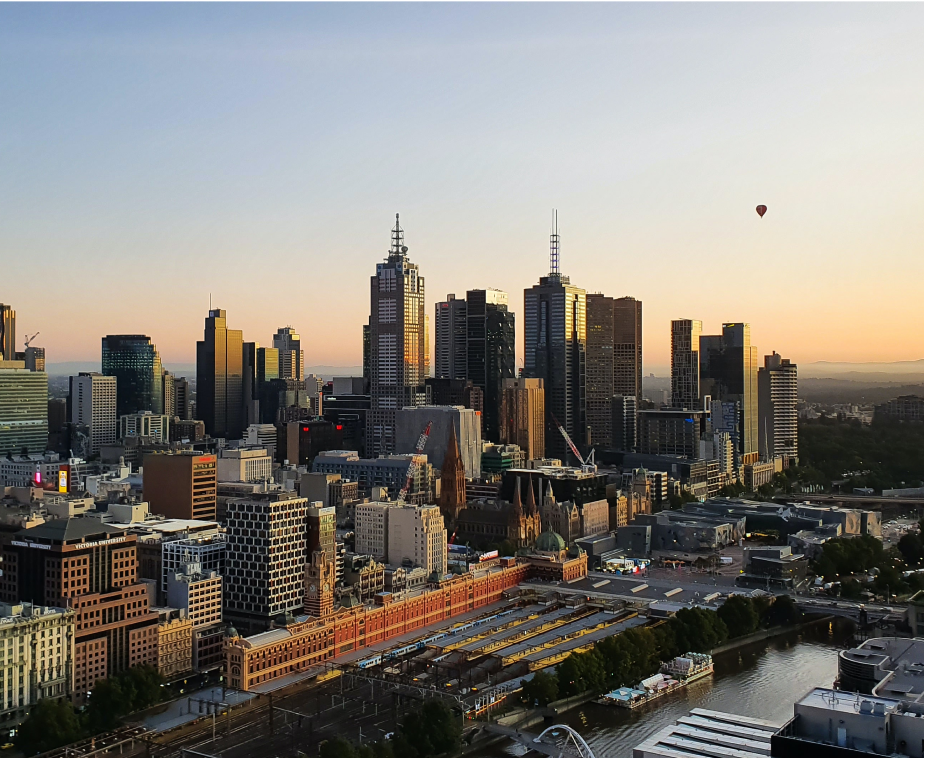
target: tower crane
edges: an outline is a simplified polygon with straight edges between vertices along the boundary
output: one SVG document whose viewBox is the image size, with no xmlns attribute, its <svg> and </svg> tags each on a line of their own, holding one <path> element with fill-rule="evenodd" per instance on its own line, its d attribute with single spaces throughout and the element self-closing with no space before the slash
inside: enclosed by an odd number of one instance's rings
<svg viewBox="0 0 925 758">
<path fill-rule="evenodd" d="M 37 332 L 30 336 L 26 336 L 24 342 L 27 349 L 30 347 L 31 343 L 41 332 Z"/>
<path fill-rule="evenodd" d="M 407 471 L 406 481 L 397 498 L 397 503 L 404 503 L 407 495 L 412 485 L 414 477 L 417 472 L 419 465 L 416 457 L 422 454 L 432 428 L 432 422 L 429 422 L 418 438 L 412 460 Z"/>
<path fill-rule="evenodd" d="M 589 453 L 587 459 L 582 457 L 578 449 L 565 429 L 558 421 L 554 415 L 550 412 L 550 416 L 569 447 L 579 462 L 582 471 L 592 473 L 596 472 L 597 468 L 595 462 L 595 451 L 593 448 Z"/>
</svg>

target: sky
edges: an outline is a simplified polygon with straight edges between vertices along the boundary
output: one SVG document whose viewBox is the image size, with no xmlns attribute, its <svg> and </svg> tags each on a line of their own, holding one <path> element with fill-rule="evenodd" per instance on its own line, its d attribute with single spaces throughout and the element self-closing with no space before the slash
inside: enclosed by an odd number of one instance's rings
<svg viewBox="0 0 925 758">
<path fill-rule="evenodd" d="M 507 290 L 517 318 L 518 362 L 522 362 L 523 292 L 547 272 L 551 208 L 558 208 L 562 271 L 587 291 L 642 299 L 645 373 L 668 366 L 671 318 L 702 319 L 705 333 L 718 333 L 723 321 L 749 321 L 760 356 L 774 350 L 796 361 L 911 361 L 923 356 L 923 136 L 923 5 L 919 3 L 730 3 L 498 4 L 0 4 L 0 300 L 17 309 L 19 336 L 39 331 L 50 362 L 99 360 L 102 334 L 143 333 L 153 337 L 165 363 L 193 363 L 210 300 L 248 340 L 268 344 L 277 328 L 292 324 L 302 335 L 307 365 L 357 366 L 361 361 L 361 328 L 369 313 L 369 278 L 386 253 L 395 213 L 400 212 L 410 256 L 426 279 L 428 314 L 449 293 L 491 287 Z"/>
</svg>

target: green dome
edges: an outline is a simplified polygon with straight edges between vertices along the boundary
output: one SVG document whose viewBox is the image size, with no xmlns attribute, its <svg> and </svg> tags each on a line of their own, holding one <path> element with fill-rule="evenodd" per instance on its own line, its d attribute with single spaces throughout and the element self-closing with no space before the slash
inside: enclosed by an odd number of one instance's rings
<svg viewBox="0 0 925 758">
<path fill-rule="evenodd" d="M 566 543 L 562 536 L 553 531 L 547 531 L 540 534 L 535 543 L 535 550 L 542 552 L 558 552 L 566 549 Z"/>
</svg>

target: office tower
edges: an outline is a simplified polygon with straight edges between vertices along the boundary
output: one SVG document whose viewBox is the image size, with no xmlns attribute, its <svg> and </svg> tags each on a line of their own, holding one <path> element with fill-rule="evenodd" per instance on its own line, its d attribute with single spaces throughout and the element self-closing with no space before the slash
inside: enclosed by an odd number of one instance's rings
<svg viewBox="0 0 925 758">
<path fill-rule="evenodd" d="M 613 449 L 620 451 L 635 451 L 637 440 L 637 416 L 638 408 L 636 396 L 616 395 L 611 400 L 612 422 L 612 438 L 610 443 Z"/>
<path fill-rule="evenodd" d="M 689 459 L 697 459 L 700 455 L 700 439 L 707 430 L 708 414 L 704 411 L 694 410 L 668 409 L 666 410 L 640 410 L 637 415 L 638 425 L 638 452 L 645 455 L 678 456 Z"/>
<path fill-rule="evenodd" d="M 532 378 L 504 379 L 502 394 L 500 439 L 502 443 L 518 445 L 524 452 L 528 460 L 543 458 L 545 454 L 545 394 L 543 380 Z"/>
<path fill-rule="evenodd" d="M 0 361 L 12 361 L 16 359 L 16 313 L 11 306 L 0 303 Z"/>
<path fill-rule="evenodd" d="M 150 612 L 148 586 L 137 579 L 137 535 L 90 518 L 71 518 L 47 521 L 43 524 L 19 531 L 3 548 L 4 580 L 0 587 L 4 602 L 71 607 L 76 613 L 73 692 L 80 705 L 97 680 L 111 677 L 131 667 L 157 664 L 157 615 Z"/>
<path fill-rule="evenodd" d="M 515 377 L 515 331 L 514 314 L 508 310 L 508 293 L 494 289 L 482 290 L 471 290 L 467 292 L 467 378 L 483 391 L 483 424 L 485 438 L 498 441 L 500 432 L 500 423 L 499 419 L 502 381 Z"/>
<path fill-rule="evenodd" d="M 24 354 L 25 366 L 27 370 L 41 372 L 45 372 L 45 363 L 46 359 L 45 352 L 45 348 L 39 347 L 28 346 Z"/>
<path fill-rule="evenodd" d="M 195 562 L 183 563 L 178 572 L 170 572 L 167 576 L 166 600 L 169 607 L 183 610 L 195 628 L 221 622 L 223 588 L 221 575 L 216 570 L 204 570 L 200 564 Z"/>
<path fill-rule="evenodd" d="M 392 234 L 391 247 L 385 262 L 377 264 L 375 275 L 371 277 L 370 346 L 370 383 L 371 405 L 367 428 L 367 454 L 376 456 L 393 452 L 395 448 L 395 413 L 400 408 L 422 405 L 426 402 L 424 344 L 424 309 L 425 281 L 419 274 L 417 265 L 410 262 L 404 242 L 404 234 L 397 215 Z"/>
<path fill-rule="evenodd" d="M 362 328 L 363 368 L 362 375 L 368 389 L 371 374 L 370 371 L 371 351 L 370 344 L 370 324 L 364 324 Z"/>
<path fill-rule="evenodd" d="M 764 366 L 758 370 L 759 444 L 759 452 L 762 460 L 770 460 L 780 456 L 788 465 L 798 463 L 798 413 L 797 408 L 798 394 L 797 366 L 774 352 L 764 358 Z"/>
<path fill-rule="evenodd" d="M 260 404 L 258 374 L 258 353 L 260 349 L 257 342 L 242 342 L 242 395 L 244 407 L 243 414 L 245 427 L 253 424 L 260 423 Z"/>
<path fill-rule="evenodd" d="M 465 300 L 456 299 L 455 294 L 448 294 L 446 301 L 435 303 L 435 379 L 467 380 L 467 304 Z"/>
<path fill-rule="evenodd" d="M 116 412 L 119 416 L 146 410 L 156 413 L 163 413 L 163 370 L 160 357 L 156 348 L 149 337 L 142 335 L 108 335 L 102 339 L 102 375 L 115 377 L 117 381 L 117 395 Z"/>
<path fill-rule="evenodd" d="M 441 578 L 447 571 L 447 533 L 439 507 L 435 505 L 391 505 L 388 515 L 388 560 L 394 565 L 400 565 L 405 561 L 410 561 L 413 565 L 424 567 L 429 577 L 434 574 Z"/>
<path fill-rule="evenodd" d="M 257 346 L 256 351 L 255 384 L 255 394 L 257 395 L 260 418 L 258 423 L 267 424 L 272 424 L 276 422 L 276 413 L 279 405 L 278 394 L 279 390 L 274 383 L 279 379 L 279 351 L 275 348 L 266 348 Z"/>
<path fill-rule="evenodd" d="M 296 333 L 293 327 L 288 326 L 279 329 L 273 337 L 273 347 L 278 350 L 279 362 L 279 377 L 286 379 L 304 380 L 304 352 L 301 348 L 300 335 Z"/>
<path fill-rule="evenodd" d="M 161 541 L 161 574 L 159 582 L 159 591 L 164 594 L 169 593 L 169 577 L 173 574 L 182 573 L 186 564 L 194 564 L 204 572 L 214 572 L 219 575 L 224 575 L 227 564 L 227 546 L 225 533 L 214 530 L 207 531 L 197 536 L 192 536 L 182 539 Z"/>
<path fill-rule="evenodd" d="M 441 469 L 441 490 L 438 504 L 446 522 L 455 522 L 459 512 L 466 504 L 466 476 L 465 469 L 459 448 L 454 426 L 451 426 L 447 449 Z"/>
<path fill-rule="evenodd" d="M 48 378 L 46 373 L 27 371 L 21 362 L 15 362 L 16 368 L 5 368 L 0 364 L 0 456 L 44 453 L 48 440 Z"/>
<path fill-rule="evenodd" d="M 441 406 L 461 406 L 475 411 L 481 415 L 484 422 L 484 398 L 482 389 L 474 385 L 471 380 L 459 379 L 449 379 L 427 378 L 426 383 L 430 405 Z"/>
<path fill-rule="evenodd" d="M 671 321 L 671 407 L 681 409 L 696 409 L 700 407 L 700 369 L 699 356 L 702 325 L 701 321 L 685 319 Z"/>
<path fill-rule="evenodd" d="M 626 296 L 613 300 L 614 318 L 614 395 L 635 396 L 637 408 L 642 404 L 642 368 L 643 364 L 642 343 L 642 301 Z"/>
<path fill-rule="evenodd" d="M 148 412 L 130 414 L 119 418 L 119 438 L 124 440 L 129 437 L 144 437 L 159 442 L 168 442 L 170 438 L 170 417 L 165 414 L 153 414 Z"/>
<path fill-rule="evenodd" d="M 703 398 L 709 396 L 713 402 L 739 403 L 739 429 L 738 452 L 742 457 L 742 463 L 755 463 L 758 457 L 758 385 L 757 348 L 750 344 L 750 325 L 743 323 L 725 323 L 721 335 L 702 335 L 699 342 L 700 346 L 699 364 L 700 392 Z"/>
<path fill-rule="evenodd" d="M 266 630 L 273 618 L 291 612 L 301 612 L 304 602 L 304 574 L 306 559 L 307 500 L 292 493 L 256 493 L 245 498 L 233 498 L 228 501 L 226 519 L 228 558 L 224 577 L 225 591 L 225 619 L 248 630 Z"/>
<path fill-rule="evenodd" d="M 482 444 L 481 427 L 477 413 L 471 409 L 449 406 L 422 406 L 397 410 L 395 417 L 395 453 L 414 453 L 419 437 L 426 427 L 431 424 L 430 434 L 423 451 L 428 461 L 436 469 L 442 469 L 450 440 L 450 427 L 454 429 L 458 448 L 464 464 L 467 478 L 473 479 L 480 477 Z"/>
<path fill-rule="evenodd" d="M 239 439 L 244 428 L 243 365 L 243 338 L 241 330 L 228 330 L 226 323 L 226 311 L 219 309 L 212 309 L 205 321 L 204 340 L 197 342 L 197 392 L 196 409 L 198 417 L 204 421 L 208 435 L 230 439 Z"/>
<path fill-rule="evenodd" d="M 359 555 L 367 555 L 379 560 L 388 560 L 388 530 L 389 516 L 394 505 L 387 502 L 368 502 L 355 504 L 355 552 Z"/>
<path fill-rule="evenodd" d="M 145 455 L 143 466 L 143 496 L 149 504 L 151 513 L 159 514 L 169 518 L 207 520 L 216 520 L 217 460 L 216 455 L 205 455 L 183 452 L 179 453 L 152 453 Z"/>
<path fill-rule="evenodd" d="M 569 277 L 559 272 L 559 237 L 555 220 L 550 239 L 550 273 L 524 293 L 525 309 L 525 334 L 524 377 L 543 379 L 547 414 L 545 435 L 546 455 L 567 461 L 572 455 L 556 424 L 561 424 L 578 447 L 587 443 L 585 415 L 586 329 L 586 291 L 569 283 Z"/>
<path fill-rule="evenodd" d="M 173 416 L 185 421 L 191 419 L 190 392 L 189 381 L 184 377 L 179 377 L 173 376 L 172 380 L 174 399 L 174 411 Z"/>
<path fill-rule="evenodd" d="M 176 389 L 176 382 L 177 378 L 164 369 L 162 376 L 163 408 L 163 414 L 171 418 L 177 416 Z"/>
<path fill-rule="evenodd" d="M 336 512 L 333 506 L 325 506 L 320 502 L 316 502 L 307 506 L 307 523 L 306 556 L 318 551 L 325 551 L 329 559 L 333 561 L 335 552 Z"/>
<path fill-rule="evenodd" d="M 612 399 L 615 393 L 614 384 L 615 375 L 614 346 L 614 299 L 600 294 L 588 294 L 586 298 L 587 305 L 586 390 L 586 416 L 591 446 L 609 446 L 612 436 Z"/>
<path fill-rule="evenodd" d="M 316 456 L 326 451 L 340 449 L 343 444 L 343 426 L 323 419 L 314 418 L 309 420 L 284 422 L 279 425 L 277 437 L 277 460 L 280 464 L 287 461 L 292 465 L 311 465 Z"/>
<path fill-rule="evenodd" d="M 430 340 L 430 316 L 425 313 L 424 316 L 424 375 L 425 379 L 431 376 L 431 370 L 430 349 L 431 345 Z"/>
<path fill-rule="evenodd" d="M 0 603 L 0 645 L 5 653 L 0 659 L 0 679 L 6 686 L 0 689 L 0 717 L 5 729 L 11 730 L 24 720 L 30 710 L 40 699 L 69 697 L 72 692 L 74 657 L 75 614 L 72 609 L 17 603 Z"/>
<path fill-rule="evenodd" d="M 70 377 L 70 422 L 75 425 L 88 427 L 89 450 L 91 455 L 98 453 L 102 446 L 115 443 L 117 436 L 117 378 L 93 372 L 81 372 L 77 377 Z"/>
</svg>

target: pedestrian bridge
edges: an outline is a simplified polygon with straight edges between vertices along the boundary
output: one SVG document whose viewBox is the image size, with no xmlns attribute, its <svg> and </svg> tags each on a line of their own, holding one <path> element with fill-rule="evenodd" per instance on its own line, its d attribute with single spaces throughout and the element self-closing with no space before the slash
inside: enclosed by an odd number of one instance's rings
<svg viewBox="0 0 925 758">
<path fill-rule="evenodd" d="M 484 729 L 488 733 L 504 735 L 536 752 L 555 758 L 595 758 L 591 749 L 578 732 L 566 725 L 554 725 L 549 727 L 537 734 L 497 724 L 485 724 Z"/>
</svg>

